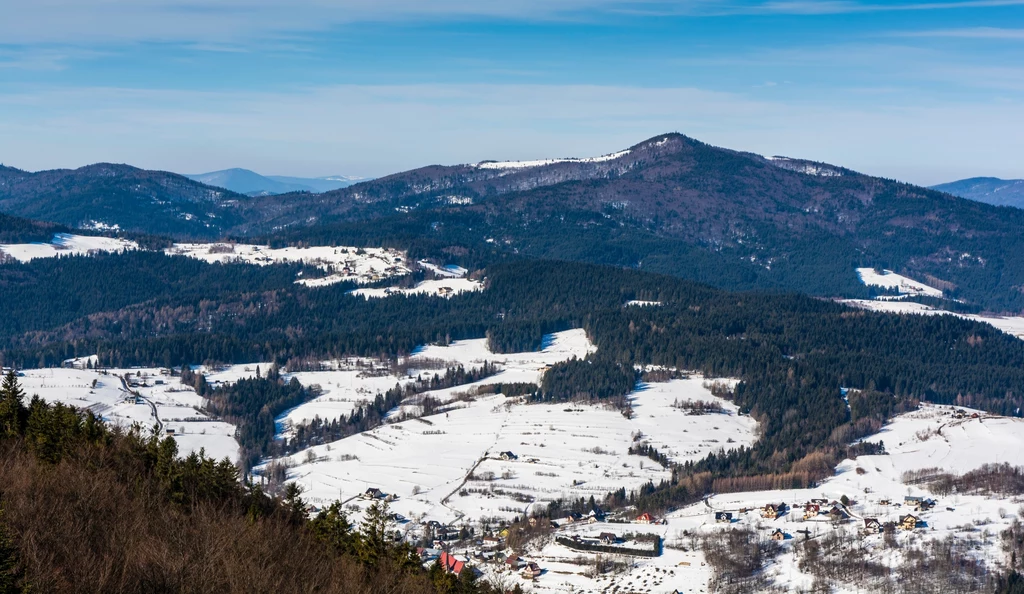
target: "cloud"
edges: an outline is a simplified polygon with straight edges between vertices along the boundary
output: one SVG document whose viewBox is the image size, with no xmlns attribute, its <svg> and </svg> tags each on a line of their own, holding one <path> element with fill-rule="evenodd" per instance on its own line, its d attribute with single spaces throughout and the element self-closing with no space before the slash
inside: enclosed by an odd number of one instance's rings
<svg viewBox="0 0 1024 594">
<path fill-rule="evenodd" d="M 897 36 L 908 37 L 964 38 L 969 39 L 1017 40 L 1024 40 L 1024 29 L 1011 29 L 991 27 L 972 27 L 970 28 L 962 28 L 916 31 L 898 33 Z"/>
<path fill-rule="evenodd" d="M 438 19 L 493 18 L 513 18 L 527 20 L 561 19 L 586 11 L 607 11 L 639 6 L 668 5 L 677 7 L 705 5 L 708 0 L 310 0 L 0 0 L 0 44 L 57 43 L 110 43 L 138 41 L 224 43 L 259 37 L 325 30 L 341 24 L 372 21 L 412 21 Z"/>
<path fill-rule="evenodd" d="M 839 105 L 831 101 L 760 101 L 743 95 L 692 88 L 648 88 L 582 85 L 458 85 L 341 85 L 281 93 L 169 91 L 119 88 L 55 89 L 26 88 L 0 98 L 0 162 L 29 169 L 75 166 L 98 161 L 129 162 L 140 166 L 181 171 L 199 171 L 241 166 L 270 174 L 322 175 L 336 173 L 379 175 L 434 163 L 447 164 L 485 160 L 597 155 L 615 151 L 665 131 L 679 131 L 714 144 L 765 154 L 782 154 L 832 162 L 868 172 L 927 184 L 975 174 L 1022 175 L 1016 156 L 1024 152 L 1024 106 L 1013 102 L 872 102 L 870 106 Z"/>
<path fill-rule="evenodd" d="M 816 15 L 908 11 L 918 11 L 964 9 L 975 9 L 1024 5 L 1024 0 L 970 0 L 947 2 L 894 2 L 884 3 L 860 2 L 849 0 L 776 0 L 749 7 L 749 12 L 806 15 Z"/>
</svg>

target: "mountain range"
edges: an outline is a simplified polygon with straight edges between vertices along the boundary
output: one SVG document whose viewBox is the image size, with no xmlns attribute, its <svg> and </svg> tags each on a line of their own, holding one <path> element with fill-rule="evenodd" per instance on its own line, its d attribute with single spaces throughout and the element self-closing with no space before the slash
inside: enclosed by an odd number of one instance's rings
<svg viewBox="0 0 1024 594">
<path fill-rule="evenodd" d="M 975 177 L 934 186 L 931 188 L 961 197 L 998 206 L 1012 206 L 1018 208 L 1024 208 L 1024 179 L 1007 180 L 991 177 Z"/>
<path fill-rule="evenodd" d="M 785 157 L 768 157 L 716 147 L 675 133 L 660 135 L 613 154 L 592 158 L 429 166 L 325 192 L 250 196 L 212 187 L 174 174 L 144 171 L 124 166 L 98 165 L 71 171 L 29 173 L 0 169 L 0 212 L 76 226 L 88 221 L 138 232 L 193 237 L 248 236 L 279 243 L 388 244 L 465 259 L 528 256 L 608 264 L 676 275 L 725 288 L 797 291 L 822 296 L 868 296 L 853 270 L 860 265 L 891 269 L 944 290 L 946 295 L 998 311 L 1024 311 L 1024 244 L 1024 211 L 1002 209 L 938 191 L 866 175 L 836 165 Z"/>
<path fill-rule="evenodd" d="M 315 178 L 309 178 L 285 176 L 264 176 L 247 169 L 234 168 L 199 174 L 188 174 L 186 177 L 204 184 L 222 188 L 241 194 L 252 195 L 270 195 L 297 192 L 319 193 L 343 188 L 357 182 L 361 178 L 352 178 L 338 175 Z"/>
</svg>

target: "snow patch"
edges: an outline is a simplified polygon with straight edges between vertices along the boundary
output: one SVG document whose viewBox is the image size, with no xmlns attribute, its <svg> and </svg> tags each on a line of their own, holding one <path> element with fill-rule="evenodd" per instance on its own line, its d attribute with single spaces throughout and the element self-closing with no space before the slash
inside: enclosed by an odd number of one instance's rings
<svg viewBox="0 0 1024 594">
<path fill-rule="evenodd" d="M 487 161 L 477 164 L 476 167 L 480 169 L 493 169 L 497 170 L 508 169 L 520 169 L 543 166 L 561 163 L 594 163 L 610 161 L 624 156 L 630 153 L 629 149 L 598 157 L 578 158 L 544 159 L 540 160 L 510 161 Z"/>
</svg>

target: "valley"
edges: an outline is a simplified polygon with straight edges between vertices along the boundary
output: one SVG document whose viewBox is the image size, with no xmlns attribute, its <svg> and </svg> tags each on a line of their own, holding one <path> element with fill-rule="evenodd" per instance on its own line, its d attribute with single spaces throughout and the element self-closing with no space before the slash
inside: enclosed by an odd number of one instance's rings
<svg viewBox="0 0 1024 594">
<path fill-rule="evenodd" d="M 952 227 L 989 226 L 992 211 L 827 164 L 731 152 L 670 133 L 602 157 L 501 161 L 417 170 L 315 194 L 231 197 L 202 219 L 182 210 L 180 220 L 208 225 L 202 234 L 176 230 L 157 236 L 91 216 L 81 230 L 6 217 L 0 230 L 0 358 L 27 395 L 11 409 L 25 459 L 89 461 L 91 471 L 144 476 L 171 511 L 209 504 L 265 517 L 330 545 L 341 559 L 360 559 L 370 546 L 404 569 L 391 576 L 438 585 L 472 581 L 465 593 L 526 592 L 630 593 L 788 591 L 985 591 L 1017 570 L 1022 461 L 1017 459 L 1024 380 L 1024 324 L 1016 314 L 1015 271 L 978 235 L 967 241 L 935 221 L 934 213 L 951 207 Z M 906 576 L 928 565 L 944 569 L 910 586 Z M 919 243 L 912 247 L 877 226 L 899 226 Z M 724 185 L 686 189 L 698 171 Z M 691 211 L 698 200 L 731 218 Z M 1000 234 L 1016 225 L 1012 214 L 1002 217 Z M 904 191 L 918 201 L 910 217 Z M 18 518 L 33 517 L 23 499 Z"/>
</svg>

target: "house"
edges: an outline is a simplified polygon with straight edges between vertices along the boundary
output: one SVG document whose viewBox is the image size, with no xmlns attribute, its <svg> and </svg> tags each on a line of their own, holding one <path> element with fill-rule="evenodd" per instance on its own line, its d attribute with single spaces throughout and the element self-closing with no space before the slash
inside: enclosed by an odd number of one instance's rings
<svg viewBox="0 0 1024 594">
<path fill-rule="evenodd" d="M 570 524 L 581 521 L 584 517 L 578 512 L 571 512 L 564 518 L 563 523 Z"/>
<path fill-rule="evenodd" d="M 777 518 L 780 513 L 784 510 L 784 504 L 766 504 L 761 510 L 761 517 L 768 519 L 773 519 Z"/>
<path fill-rule="evenodd" d="M 916 528 L 918 523 L 919 523 L 920 519 L 913 515 L 908 514 L 908 515 L 900 517 L 899 523 L 899 527 L 904 530 L 908 531 L 912 531 Z"/>
<path fill-rule="evenodd" d="M 879 501 L 879 505 L 888 506 L 892 504 L 892 503 L 890 499 L 883 499 Z"/>
<path fill-rule="evenodd" d="M 501 545 L 503 541 L 500 537 L 494 536 L 485 536 L 482 540 L 482 545 L 488 547 L 497 547 Z"/>
<path fill-rule="evenodd" d="M 172 436 L 176 433 L 174 429 L 169 427 L 165 428 L 165 434 L 168 436 Z"/>
<path fill-rule="evenodd" d="M 819 515 L 821 510 L 820 504 L 814 504 L 808 503 L 804 508 L 803 518 L 806 520 L 813 518 Z"/>
<path fill-rule="evenodd" d="M 376 488 L 368 488 L 361 496 L 362 499 L 367 500 L 372 500 L 379 499 L 384 497 L 384 493 L 380 489 Z"/>
<path fill-rule="evenodd" d="M 732 513 L 728 512 L 715 512 L 715 518 L 716 522 L 721 523 L 732 523 Z"/>
<path fill-rule="evenodd" d="M 526 563 L 523 559 L 517 555 L 512 554 L 505 559 L 505 563 L 508 567 L 514 571 L 519 570 Z"/>
<path fill-rule="evenodd" d="M 438 562 L 446 573 L 450 573 L 458 577 L 465 568 L 465 563 L 456 559 L 454 556 L 447 552 L 442 552 L 438 559 Z"/>
<path fill-rule="evenodd" d="M 448 286 L 443 286 L 438 288 L 438 295 L 443 296 L 451 296 L 454 292 L 452 288 Z"/>
<path fill-rule="evenodd" d="M 934 506 L 934 501 L 922 497 L 912 496 L 906 496 L 904 502 L 907 506 L 912 506 L 919 511 L 927 510 Z"/>
<path fill-rule="evenodd" d="M 645 512 L 637 517 L 635 521 L 641 524 L 650 524 L 655 523 L 654 517 L 649 513 Z"/>
<path fill-rule="evenodd" d="M 618 541 L 618 537 L 613 533 L 607 532 L 603 532 L 599 534 L 599 539 L 602 544 L 608 545 L 616 543 Z"/>
<path fill-rule="evenodd" d="M 528 522 L 531 527 L 536 527 L 538 524 L 538 518 L 534 517 L 530 517 L 532 518 L 529 518 Z"/>
<path fill-rule="evenodd" d="M 953 412 L 953 417 L 956 419 L 961 419 L 965 418 L 966 414 L 966 413 L 963 409 L 958 409 Z"/>
<path fill-rule="evenodd" d="M 504 451 L 500 453 L 500 459 L 506 461 L 515 461 L 518 457 L 513 452 L 509 451 Z"/>
<path fill-rule="evenodd" d="M 776 529 L 770 536 L 771 540 L 778 541 L 782 541 L 786 539 L 786 534 L 780 529 Z"/>
<path fill-rule="evenodd" d="M 822 498 L 812 498 L 810 501 L 811 504 L 814 504 L 820 506 L 818 507 L 823 506 L 828 504 L 828 499 Z"/>
<path fill-rule="evenodd" d="M 525 579 L 533 580 L 534 579 L 542 574 L 542 570 L 538 564 L 534 562 L 530 562 L 522 569 L 521 576 Z"/>
<path fill-rule="evenodd" d="M 829 519 L 835 522 L 839 522 L 847 519 L 848 515 L 843 509 L 838 506 L 833 506 L 829 511 Z"/>
<path fill-rule="evenodd" d="M 882 531 L 882 525 L 877 519 L 873 518 L 864 518 L 864 526 L 863 530 L 865 535 L 877 534 Z"/>
</svg>

